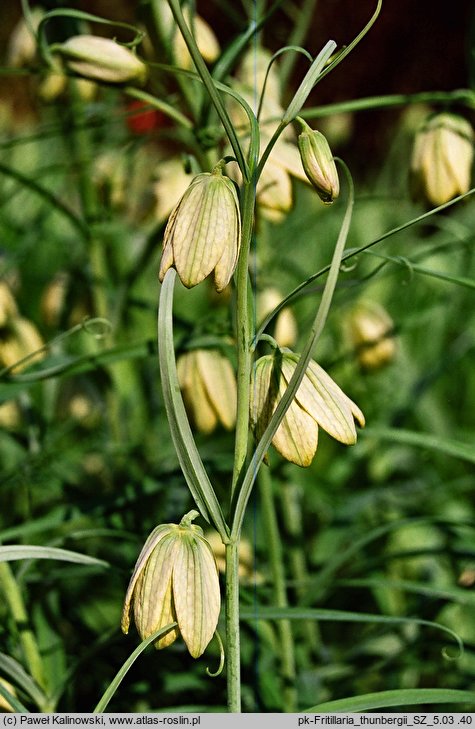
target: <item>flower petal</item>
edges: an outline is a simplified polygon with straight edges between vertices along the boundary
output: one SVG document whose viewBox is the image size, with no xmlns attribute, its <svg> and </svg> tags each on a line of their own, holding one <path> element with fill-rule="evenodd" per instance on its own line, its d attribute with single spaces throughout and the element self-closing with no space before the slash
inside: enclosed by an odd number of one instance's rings
<svg viewBox="0 0 475 729">
<path fill-rule="evenodd" d="M 180 547 L 177 553 L 173 573 L 173 597 L 180 631 L 191 655 L 196 658 L 202 654 L 213 636 L 217 625 L 220 609 L 220 592 L 218 575 L 215 561 L 210 546 L 205 539 L 195 535 L 191 535 L 187 538 L 183 537 L 180 541 Z"/>
<path fill-rule="evenodd" d="M 164 524 L 156 527 L 151 533 L 147 539 L 139 555 L 132 575 L 129 583 L 124 602 L 121 624 L 122 631 L 127 635 L 130 622 L 130 607 L 137 581 L 140 575 L 144 569 L 148 559 L 155 548 L 160 541 L 172 531 L 170 527 L 175 525 Z"/>
<path fill-rule="evenodd" d="M 354 416 L 363 427 L 364 417 L 360 409 L 345 394 L 326 372 L 315 362 L 311 361 L 297 393 L 297 400 L 301 405 L 319 424 L 327 432 L 337 440 L 345 444 L 352 444 L 356 442 L 356 430 L 354 422 Z M 282 370 L 285 378 L 288 382 L 295 368 L 298 358 L 292 364 L 289 357 L 284 357 Z"/>
<path fill-rule="evenodd" d="M 272 440 L 273 445 L 284 458 L 302 467 L 310 465 L 316 452 L 318 444 L 318 424 L 310 414 L 300 407 L 299 403 L 294 398 Z M 279 401 L 283 395 L 287 386 L 283 378 L 281 378 Z"/>
<path fill-rule="evenodd" d="M 175 562 L 180 545 L 180 541 L 177 537 L 177 528 L 174 524 L 174 530 L 166 536 L 155 546 L 137 580 L 135 587 L 135 594 L 133 603 L 135 623 L 142 640 L 153 633 L 176 619 L 172 596 L 172 576 Z M 176 627 L 155 643 L 158 648 L 163 648 L 171 644 L 179 634 L 179 630 Z"/>
<path fill-rule="evenodd" d="M 217 351 L 207 350 L 196 350 L 196 356 L 197 366 L 209 400 L 224 427 L 231 430 L 234 426 L 236 417 L 236 406 L 237 396 L 235 375 L 231 364 L 227 358 Z"/>
</svg>

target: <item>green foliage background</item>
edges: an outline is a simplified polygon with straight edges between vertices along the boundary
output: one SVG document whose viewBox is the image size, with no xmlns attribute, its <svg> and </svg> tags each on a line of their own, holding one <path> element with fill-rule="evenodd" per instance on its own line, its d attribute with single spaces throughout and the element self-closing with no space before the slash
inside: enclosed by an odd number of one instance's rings
<svg viewBox="0 0 475 729">
<path fill-rule="evenodd" d="M 22 415 L 14 427 L 0 430 L 0 543 L 61 547 L 105 560 L 108 567 L 32 559 L 9 562 L 26 601 L 29 627 L 35 632 L 44 664 L 47 688 L 57 711 L 90 711 L 139 640 L 134 630 L 125 638 L 118 629 L 123 598 L 131 571 L 145 538 L 158 523 L 178 520 L 192 505 L 173 450 L 161 398 L 156 345 L 157 271 L 164 223 L 154 220 L 151 187 L 165 144 L 172 153 L 177 145 L 166 125 L 143 135 L 132 133 L 122 91 L 104 87 L 92 102 L 81 104 L 70 95 L 48 106 L 34 97 L 38 75 L 30 71 L 34 123 L 5 123 L 1 131 L 0 202 L 1 273 L 12 286 L 21 315 L 32 321 L 50 345 L 44 358 L 18 374 L 2 374 L 0 400 L 16 403 Z M 354 448 L 344 448 L 322 433 L 316 459 L 308 469 L 297 469 L 269 453 L 282 540 L 295 644 L 299 709 L 354 695 L 394 689 L 433 688 L 475 690 L 474 419 L 474 218 L 471 198 L 389 236 L 362 253 L 358 249 L 426 212 L 408 198 L 407 177 L 414 124 L 405 116 L 383 160 L 356 183 L 356 207 L 347 247 L 356 253 L 343 266 L 331 314 L 315 357 L 366 414 L 367 425 Z M 343 201 L 325 208 L 306 185 L 294 180 L 295 206 L 280 224 L 259 219 L 253 274 L 259 287 L 273 285 L 284 294 L 329 263 L 343 213 Z M 213 642 L 204 657 L 194 662 L 180 640 L 164 652 L 145 651 L 126 677 L 108 708 L 112 711 L 221 711 L 226 706 L 225 679 L 206 676 L 219 662 L 218 646 Z M 259 607 L 273 604 L 260 497 L 257 490 L 244 529 L 254 549 L 254 573 L 242 587 L 243 706 L 246 711 L 285 711 L 277 621 L 262 617 Z M 379 301 L 393 318 L 398 345 L 395 359 L 379 372 L 361 372 L 344 332 L 348 312 L 361 297 Z M 176 343 L 178 353 L 203 336 L 224 336 L 231 330 L 228 306 L 205 285 L 176 293 Z M 123 200 L 113 205 L 112 187 L 100 187 L 95 219 L 88 220 L 78 192 L 85 176 L 94 181 L 95 161 L 107 151 L 124 175 Z M 226 499 L 232 465 L 232 436 L 218 429 L 211 437 L 197 436 L 200 452 L 218 492 Z M 14 623 L 6 602 L 0 598 L 0 677 L 18 679 L 9 659 L 25 666 L 19 633 L 27 626 Z M 293 305 L 302 342 L 321 290 L 320 278 Z M 394 617 L 394 622 L 309 619 L 297 607 Z M 67 275 L 63 300 L 53 318 L 45 313 L 44 293 L 58 274 Z M 85 325 L 60 342 L 55 339 L 97 311 L 97 300 L 103 298 L 111 327 Z M 433 621 L 456 632 L 464 641 L 463 655 L 451 635 L 419 621 Z M 92 224 L 103 266 L 99 275 L 87 230 Z M 14 679 L 20 700 L 34 711 L 36 705 L 20 681 Z"/>
</svg>

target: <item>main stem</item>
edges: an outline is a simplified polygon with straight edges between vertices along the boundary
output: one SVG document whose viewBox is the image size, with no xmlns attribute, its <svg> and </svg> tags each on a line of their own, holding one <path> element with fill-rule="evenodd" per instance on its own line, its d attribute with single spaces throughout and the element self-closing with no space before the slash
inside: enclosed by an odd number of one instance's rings
<svg viewBox="0 0 475 729">
<path fill-rule="evenodd" d="M 250 313 L 248 260 L 253 228 L 255 201 L 255 183 L 252 177 L 250 182 L 243 185 L 241 204 L 242 227 L 240 252 L 236 275 L 237 391 L 237 408 L 234 461 L 232 488 L 232 498 L 239 486 L 242 472 L 246 462 L 249 431 L 250 385 L 252 358 L 251 348 L 252 334 L 252 323 Z M 228 706 L 229 712 L 241 712 L 240 658 L 239 587 L 238 567 L 239 563 L 238 553 L 240 533 L 226 546 L 226 627 Z"/>
<path fill-rule="evenodd" d="M 232 541 L 226 545 L 225 551 L 226 573 L 226 588 L 225 597 L 226 619 L 226 641 L 227 651 L 226 655 L 227 667 L 227 677 L 228 711 L 232 713 L 241 713 L 241 690 L 240 667 L 240 641 L 239 618 L 239 578 L 238 574 L 239 560 L 239 541 Z"/>
<path fill-rule="evenodd" d="M 250 383 L 252 359 L 251 347 L 252 337 L 252 324 L 250 315 L 248 259 L 254 220 L 255 194 L 255 183 L 253 179 L 243 186 L 241 209 L 242 215 L 242 222 L 241 245 L 236 275 L 236 324 L 237 346 L 237 387 L 238 391 L 233 479 L 232 486 L 233 497 L 246 461 L 249 432 L 250 395 Z"/>
</svg>

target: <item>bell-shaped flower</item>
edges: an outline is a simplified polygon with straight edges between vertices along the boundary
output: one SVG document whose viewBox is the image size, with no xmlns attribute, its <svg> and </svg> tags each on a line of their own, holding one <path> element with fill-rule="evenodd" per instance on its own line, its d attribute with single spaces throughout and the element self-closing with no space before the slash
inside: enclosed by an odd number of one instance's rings
<svg viewBox="0 0 475 729">
<path fill-rule="evenodd" d="M 273 445 L 284 458 L 300 466 L 308 466 L 312 461 L 318 447 L 318 432 L 320 427 L 339 442 L 350 445 L 356 442 L 355 418 L 362 427 L 365 422 L 363 414 L 357 406 L 316 362 L 310 361 L 300 386 L 272 440 Z M 299 360 L 299 355 L 285 350 L 278 353 L 261 357 L 256 363 L 253 377 L 251 411 L 251 420 L 257 440 L 261 437 L 288 385 Z"/>
<path fill-rule="evenodd" d="M 221 51 L 218 40 L 214 32 L 208 23 L 200 16 L 196 14 L 190 21 L 189 14 L 185 12 L 185 16 L 194 36 L 197 46 L 204 60 L 209 63 L 214 62 L 218 57 Z M 176 63 L 181 67 L 187 69 L 191 69 L 194 65 L 183 37 L 178 31 L 173 41 L 173 47 Z"/>
<path fill-rule="evenodd" d="M 138 558 L 125 598 L 121 624 L 122 631 L 127 634 L 130 623 L 130 611 L 133 607 L 135 624 L 142 640 L 171 623 L 178 624 L 153 644 L 159 650 L 171 645 L 181 634 L 192 657 L 197 658 L 203 653 L 215 632 L 220 610 L 220 589 L 217 568 L 211 547 L 203 535 L 202 528 L 191 523 L 198 515 L 198 511 L 191 511 L 177 524 L 166 524 L 156 527 L 149 536 Z"/>
<path fill-rule="evenodd" d="M 174 266 L 184 286 L 190 288 L 201 282 L 214 270 L 215 290 L 222 291 L 229 282 L 236 266 L 239 251 L 241 228 L 239 205 L 236 189 L 230 179 L 223 175 L 220 164 L 210 173 L 201 173 L 195 177 L 171 213 L 164 233 L 163 250 L 159 274 L 160 282 L 170 267 Z"/>
<path fill-rule="evenodd" d="M 112 39 L 86 34 L 71 37 L 63 43 L 54 46 L 55 52 L 59 53 L 64 60 L 68 68 L 78 74 L 87 78 L 108 83 L 125 83 L 135 81 L 142 84 L 147 78 L 147 66 L 128 48 L 119 44 Z"/>
<path fill-rule="evenodd" d="M 467 192 L 470 186 L 473 157 L 473 129 L 467 120 L 455 114 L 443 113 L 432 116 L 416 135 L 411 161 L 410 180 L 412 196 L 417 200 L 422 199 L 436 206 L 444 204 L 457 195 Z"/>
<path fill-rule="evenodd" d="M 211 433 L 220 422 L 228 431 L 234 427 L 236 419 L 237 387 L 234 371 L 229 360 L 217 350 L 207 349 L 196 349 L 184 353 L 178 358 L 177 367 L 178 378 L 187 410 L 194 424 L 199 431 L 206 434 Z"/>
<path fill-rule="evenodd" d="M 394 358 L 396 353 L 396 340 L 394 334 L 394 323 L 385 309 L 377 303 L 367 300 L 360 301 L 349 315 L 347 325 L 350 342 L 355 351 L 356 357 L 361 368 L 365 370 L 377 370 L 391 362 Z"/>
</svg>

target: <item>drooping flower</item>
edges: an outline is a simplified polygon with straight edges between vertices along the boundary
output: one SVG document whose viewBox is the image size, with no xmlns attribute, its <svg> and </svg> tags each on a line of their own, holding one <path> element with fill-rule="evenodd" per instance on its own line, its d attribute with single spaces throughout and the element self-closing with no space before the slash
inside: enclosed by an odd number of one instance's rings
<svg viewBox="0 0 475 729">
<path fill-rule="evenodd" d="M 223 175 L 220 164 L 210 173 L 201 173 L 195 177 L 171 213 L 164 234 L 163 251 L 159 274 L 161 282 L 167 270 L 173 266 L 176 270 L 182 282 L 188 289 L 203 281 L 213 270 L 216 290 L 221 292 L 229 282 L 236 266 L 239 250 L 241 229 L 239 203 L 235 188 L 231 180 Z"/>
<path fill-rule="evenodd" d="M 348 445 L 356 442 L 355 418 L 362 427 L 365 422 L 363 413 L 316 362 L 310 361 L 302 381 L 293 400 L 277 430 L 272 440 L 273 445 L 284 458 L 300 466 L 309 466 L 317 450 L 319 426 L 323 428 L 327 433 L 340 442 Z M 251 420 L 257 440 L 261 437 L 289 383 L 300 357 L 292 352 L 279 350 L 276 354 L 263 356 L 256 362 L 252 385 Z"/>
<path fill-rule="evenodd" d="M 217 350 L 207 349 L 196 349 L 184 353 L 178 358 L 177 367 L 178 380 L 182 391 L 185 404 L 193 422 L 199 431 L 207 434 L 213 431 L 219 422 L 230 431 L 235 425 L 236 415 L 237 389 L 235 375 L 231 364 L 228 359 Z"/>
<path fill-rule="evenodd" d="M 123 632 L 127 634 L 130 623 L 130 611 L 133 607 L 135 624 L 142 640 L 171 623 L 176 622 L 176 626 L 154 643 L 156 649 L 162 649 L 172 644 L 178 636 L 182 636 L 192 657 L 197 658 L 203 653 L 215 632 L 220 610 L 220 590 L 215 558 L 201 528 L 191 522 L 199 515 L 194 509 L 184 516 L 179 524 L 166 524 L 156 527 L 149 536 L 138 558 L 125 598 L 121 624 Z"/>
<path fill-rule="evenodd" d="M 119 44 L 112 39 L 86 34 L 71 37 L 63 43 L 54 46 L 54 50 L 61 55 L 69 69 L 82 76 L 91 79 L 108 83 L 125 83 L 133 81 L 143 83 L 147 76 L 147 66 L 128 48 Z"/>
<path fill-rule="evenodd" d="M 470 187 L 471 171 L 473 159 L 473 148 L 474 134 L 470 123 L 462 117 L 454 114 L 442 113 L 431 117 L 423 126 L 416 135 L 411 161 L 410 180 L 412 196 L 417 200 L 424 200 L 434 205 L 441 205 L 458 195 L 468 191 Z"/>
<path fill-rule="evenodd" d="M 377 303 L 367 300 L 362 300 L 352 311 L 348 319 L 348 331 L 351 344 L 355 350 L 356 357 L 360 366 L 367 371 L 379 369 L 392 361 L 396 353 L 396 342 L 394 334 L 394 323 L 385 309 Z"/>
</svg>

